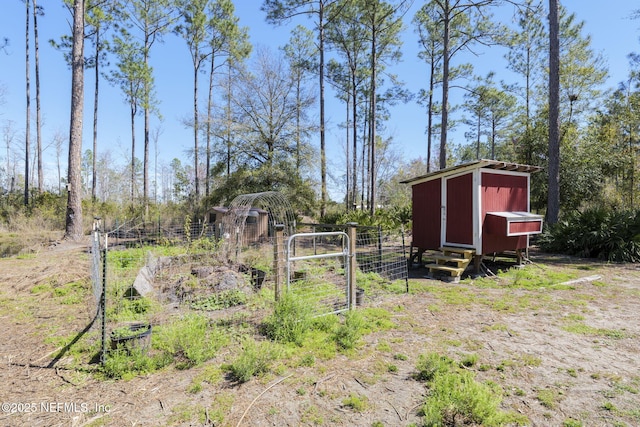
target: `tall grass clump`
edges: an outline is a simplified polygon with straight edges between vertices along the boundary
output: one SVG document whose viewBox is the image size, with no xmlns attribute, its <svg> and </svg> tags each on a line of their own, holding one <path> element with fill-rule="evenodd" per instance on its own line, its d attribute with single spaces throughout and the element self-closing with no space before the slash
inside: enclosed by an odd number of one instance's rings
<svg viewBox="0 0 640 427">
<path fill-rule="evenodd" d="M 154 332 L 153 341 L 154 347 L 171 356 L 176 362 L 176 368 L 185 369 L 199 365 L 215 356 L 216 351 L 226 343 L 227 339 L 223 333 L 210 325 L 208 317 L 197 314 L 190 314 L 178 320 L 160 327 Z"/>
<path fill-rule="evenodd" d="M 447 357 L 432 353 L 419 356 L 415 378 L 427 383 L 429 392 L 422 410 L 425 426 L 483 425 L 487 427 L 509 425 L 525 425 L 528 420 L 524 417 L 514 414 L 501 411 L 499 407 L 502 399 L 501 392 L 497 386 L 476 381 L 473 372 L 467 369 L 463 369 L 460 364 Z"/>
<path fill-rule="evenodd" d="M 312 321 L 312 308 L 300 298 L 290 292 L 286 292 L 275 304 L 274 311 L 264 322 L 264 330 L 267 337 L 274 341 L 282 343 L 293 343 L 298 345 L 302 345 L 305 334 L 311 325 Z"/>
<path fill-rule="evenodd" d="M 268 341 L 258 342 L 252 339 L 245 339 L 242 350 L 236 359 L 230 364 L 226 368 L 234 380 L 241 383 L 247 382 L 256 376 L 269 372 L 273 363 L 279 358 L 281 353 L 277 345 Z"/>
<path fill-rule="evenodd" d="M 365 321 L 363 316 L 358 310 L 352 310 L 345 313 L 344 322 L 339 326 L 337 328 L 335 332 L 335 339 L 339 348 L 345 350 L 352 350 L 356 347 L 365 330 Z"/>
<path fill-rule="evenodd" d="M 541 236 L 539 243 L 543 250 L 550 252 L 561 253 L 582 257 L 597 258 L 612 262 L 640 262 L 640 210 L 615 210 L 605 207 L 593 207 L 580 211 L 574 211 L 567 214 L 563 220 L 552 226 Z"/>
</svg>

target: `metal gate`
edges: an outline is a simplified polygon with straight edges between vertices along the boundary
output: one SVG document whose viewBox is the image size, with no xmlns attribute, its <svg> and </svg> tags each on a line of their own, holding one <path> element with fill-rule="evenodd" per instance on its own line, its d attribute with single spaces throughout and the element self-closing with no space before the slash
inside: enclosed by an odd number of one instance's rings
<svg viewBox="0 0 640 427">
<path fill-rule="evenodd" d="M 322 233 L 301 233 L 292 235 L 287 239 L 286 262 L 286 276 L 287 290 L 308 303 L 316 315 L 321 315 L 345 311 L 350 308 L 351 283 L 348 274 L 352 257 L 349 251 L 349 236 L 343 232 L 326 232 Z"/>
</svg>

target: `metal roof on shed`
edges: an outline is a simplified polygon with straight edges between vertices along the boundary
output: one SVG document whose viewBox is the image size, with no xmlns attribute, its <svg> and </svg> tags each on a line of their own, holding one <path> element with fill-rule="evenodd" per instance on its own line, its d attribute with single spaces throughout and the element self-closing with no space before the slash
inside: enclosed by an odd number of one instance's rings
<svg viewBox="0 0 640 427">
<path fill-rule="evenodd" d="M 433 179 L 438 177 L 450 175 L 454 174 L 465 169 L 469 169 L 470 170 L 480 168 L 518 172 L 533 173 L 542 170 L 542 167 L 493 160 L 483 159 L 478 160 L 458 165 L 432 172 L 424 175 L 401 181 L 399 183 L 410 184 L 415 184 Z"/>
</svg>

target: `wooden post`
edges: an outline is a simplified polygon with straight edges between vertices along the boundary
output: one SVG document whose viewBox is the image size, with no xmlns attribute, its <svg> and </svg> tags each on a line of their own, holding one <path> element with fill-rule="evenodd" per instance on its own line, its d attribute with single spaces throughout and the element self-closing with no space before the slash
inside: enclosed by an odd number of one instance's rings
<svg viewBox="0 0 640 427">
<path fill-rule="evenodd" d="M 474 271 L 477 275 L 478 274 L 481 272 L 481 266 L 483 258 L 483 255 L 475 255 L 474 258 Z"/>
<path fill-rule="evenodd" d="M 284 269 L 286 261 L 284 243 L 284 224 L 276 224 L 275 227 L 274 261 L 275 285 L 274 294 L 275 292 L 275 299 L 277 302 L 280 298 L 284 281 Z"/>
<path fill-rule="evenodd" d="M 347 274 L 349 286 L 349 297 L 348 299 L 350 311 L 356 307 L 356 258 L 356 229 L 357 223 L 353 222 L 347 224 L 347 234 L 349 238 L 348 257 L 348 269 Z"/>
</svg>

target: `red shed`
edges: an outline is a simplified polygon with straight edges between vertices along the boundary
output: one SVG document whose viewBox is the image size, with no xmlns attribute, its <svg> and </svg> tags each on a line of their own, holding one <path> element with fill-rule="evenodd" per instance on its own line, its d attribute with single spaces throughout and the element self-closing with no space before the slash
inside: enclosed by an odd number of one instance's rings
<svg viewBox="0 0 640 427">
<path fill-rule="evenodd" d="M 467 265 L 450 256 L 458 254 L 469 261 L 474 255 L 477 268 L 483 255 L 511 251 L 519 252 L 528 247 L 530 235 L 542 232 L 543 216 L 530 213 L 530 173 L 540 171 L 539 167 L 489 160 L 479 160 L 434 172 L 404 181 L 412 186 L 412 210 L 413 224 L 411 258 L 420 258 L 426 250 L 443 250 L 445 254 L 435 258 L 438 265 L 446 265 L 453 260 L 457 268 L 432 268 L 449 272 L 453 276 L 458 276 Z"/>
</svg>

